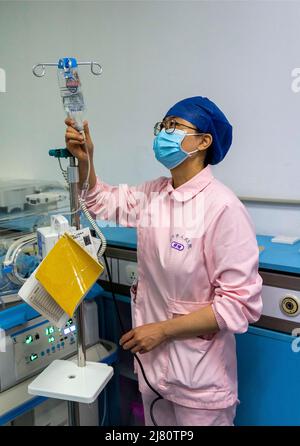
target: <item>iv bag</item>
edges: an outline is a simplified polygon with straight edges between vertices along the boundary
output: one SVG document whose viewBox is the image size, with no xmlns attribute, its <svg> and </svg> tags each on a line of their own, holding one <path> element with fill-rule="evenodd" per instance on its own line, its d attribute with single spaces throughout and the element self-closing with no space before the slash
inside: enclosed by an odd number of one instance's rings
<svg viewBox="0 0 300 446">
<path fill-rule="evenodd" d="M 67 116 L 74 120 L 76 128 L 79 132 L 83 130 L 83 124 L 85 107 L 84 102 L 82 91 L 81 84 L 78 72 L 78 67 L 76 59 L 72 58 L 65 58 L 59 60 L 58 65 L 58 72 L 57 70 L 60 92 L 63 102 L 63 106 Z"/>
</svg>

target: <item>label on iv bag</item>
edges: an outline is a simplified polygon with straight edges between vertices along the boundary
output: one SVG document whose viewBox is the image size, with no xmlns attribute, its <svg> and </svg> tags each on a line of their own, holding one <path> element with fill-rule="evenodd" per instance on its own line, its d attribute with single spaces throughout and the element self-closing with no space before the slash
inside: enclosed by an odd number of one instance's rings
<svg viewBox="0 0 300 446">
<path fill-rule="evenodd" d="M 72 238 L 76 241 L 83 247 L 97 260 L 97 252 L 98 250 L 96 245 L 95 244 L 94 239 L 91 235 L 91 233 L 89 228 L 85 228 L 77 230 L 71 232 L 70 234 Z"/>
<path fill-rule="evenodd" d="M 75 78 L 76 76 L 78 77 L 74 79 L 74 78 L 66 79 L 66 88 L 72 93 L 76 93 L 80 84 L 80 82 L 77 73 L 76 72 Z"/>
</svg>

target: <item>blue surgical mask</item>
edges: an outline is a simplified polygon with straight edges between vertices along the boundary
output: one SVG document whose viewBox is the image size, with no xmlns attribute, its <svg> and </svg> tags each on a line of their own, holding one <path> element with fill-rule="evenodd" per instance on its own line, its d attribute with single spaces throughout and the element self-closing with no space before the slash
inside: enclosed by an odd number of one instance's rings
<svg viewBox="0 0 300 446">
<path fill-rule="evenodd" d="M 176 129 L 173 133 L 169 134 L 163 128 L 158 135 L 154 138 L 153 147 L 156 159 L 163 164 L 166 168 L 171 169 L 176 167 L 184 161 L 190 156 L 198 151 L 199 149 L 189 152 L 184 151 L 181 146 L 181 144 L 185 136 L 198 135 L 201 133 L 194 133 L 190 134 L 185 132 L 181 130 Z"/>
</svg>

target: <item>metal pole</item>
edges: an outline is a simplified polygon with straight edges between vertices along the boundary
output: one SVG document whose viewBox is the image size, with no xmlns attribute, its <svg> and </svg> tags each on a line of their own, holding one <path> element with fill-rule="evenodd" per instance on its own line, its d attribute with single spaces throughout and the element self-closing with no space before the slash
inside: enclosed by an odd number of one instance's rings
<svg viewBox="0 0 300 446">
<path fill-rule="evenodd" d="M 79 426 L 80 424 L 80 418 L 79 407 L 79 403 L 68 401 L 68 425 L 71 426 Z"/>
<path fill-rule="evenodd" d="M 80 304 L 76 312 L 77 334 L 78 360 L 78 367 L 85 367 L 86 350 L 85 352 L 84 325 L 84 311 L 83 304 Z M 78 189 L 78 166 L 76 165 L 76 161 L 74 157 L 71 157 L 70 160 L 69 172 L 68 172 L 70 188 L 70 202 L 71 212 L 79 210 Z M 79 211 L 71 214 L 71 224 L 77 228 L 75 229 L 80 229 L 80 215 Z"/>
<path fill-rule="evenodd" d="M 68 168 L 68 180 L 70 188 L 70 206 L 72 214 L 71 215 L 71 225 L 76 227 L 76 229 L 80 229 L 80 215 L 79 211 L 78 188 L 78 179 L 79 181 L 78 167 L 76 164 L 76 160 L 74 157 L 70 157 L 70 164 Z M 86 351 L 85 347 L 84 324 L 84 308 L 82 302 L 79 306 L 76 312 L 77 338 L 78 362 L 78 367 L 84 367 L 86 364 Z M 79 403 L 68 401 L 68 417 L 70 426 L 80 425 Z"/>
<path fill-rule="evenodd" d="M 76 164 L 76 159 L 73 157 L 69 157 L 70 162 L 68 170 L 68 180 L 70 188 L 70 206 L 72 214 L 71 215 L 71 224 L 77 228 L 75 229 L 80 229 L 80 215 L 78 209 L 79 209 L 78 190 L 78 182 L 79 180 L 78 167 Z"/>
</svg>

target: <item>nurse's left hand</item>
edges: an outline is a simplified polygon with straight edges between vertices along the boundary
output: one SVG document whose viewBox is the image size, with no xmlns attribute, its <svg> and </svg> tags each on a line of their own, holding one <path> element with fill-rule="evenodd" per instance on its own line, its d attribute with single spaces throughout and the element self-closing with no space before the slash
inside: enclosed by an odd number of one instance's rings
<svg viewBox="0 0 300 446">
<path fill-rule="evenodd" d="M 122 336 L 119 343 L 123 348 L 125 350 L 131 350 L 132 353 L 144 353 L 148 352 L 152 350 L 166 340 L 167 340 L 167 335 L 166 335 L 163 322 L 159 322 L 157 323 L 152 323 L 140 326 L 133 329 L 128 332 Z"/>
</svg>

